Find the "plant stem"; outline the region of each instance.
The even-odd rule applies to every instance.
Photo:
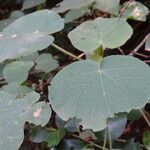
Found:
[[[147,123],[150,128],[150,122],[145,114],[141,108],[140,111],[143,117]]]
[[[105,130],[104,141],[103,146],[103,150],[105,150],[107,141],[107,127]]]
[[[66,54],[78,60],[80,60],[82,59],[73,54],[69,52],[64,49],[53,43],[51,45],[58,50],[64,53],[65,54]]]
[[[88,142],[90,145],[100,149],[103,150],[103,147],[91,141],[88,141]],[[77,135],[73,134],[70,134],[74,137],[77,138],[86,142],[85,140]],[[106,148],[105,148],[105,150],[110,150]]]
[[[150,37],[150,33],[148,33],[145,37],[140,43],[130,54],[132,57],[133,55],[133,54],[137,52],[144,44],[149,37]]]

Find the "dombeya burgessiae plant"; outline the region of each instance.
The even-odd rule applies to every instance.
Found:
[[[5,80],[1,88],[0,93],[0,149],[17,150],[23,142],[24,136],[23,130],[25,123],[31,127],[28,135],[30,140],[39,143],[45,141],[49,147],[55,148],[65,136],[79,138],[87,143],[91,146],[101,149],[105,149],[107,143],[111,149],[113,143],[122,135],[127,123],[128,117],[127,113],[134,109],[136,109],[144,115],[142,108],[149,102],[150,96],[150,68],[146,63],[132,56],[127,56],[115,55],[104,57],[105,50],[115,49],[114,51],[126,43],[130,39],[133,34],[133,29],[126,19],[131,19],[144,22],[149,11],[147,7],[138,2],[125,3],[122,7],[120,4],[120,0],[80,0],[76,1],[72,0],[63,0],[60,5],[52,10],[44,9],[22,16],[16,17],[13,23],[11,17],[7,20],[8,24],[3,29],[0,34],[0,61],[2,68],[2,76]],[[109,14],[110,18],[104,18],[101,16],[94,19],[85,21],[78,25],[68,33],[68,37],[74,47],[83,52],[81,55],[86,57],[83,61],[81,56],[77,56],[53,43],[55,37],[51,34],[61,31],[65,27],[66,32],[68,29],[64,22],[69,22],[88,12],[92,13],[97,9]],[[54,48],[74,58],[71,64],[65,66],[59,66],[59,61],[61,54],[54,56],[48,52],[50,44]],[[32,7],[42,8],[45,4],[45,0],[35,1],[37,2],[25,0],[23,6],[22,10],[28,9]],[[149,33],[142,41],[146,42],[145,49],[149,52]],[[68,10],[65,16],[66,21],[55,12],[63,13]],[[131,138],[126,147],[127,148],[134,144]],[[100,139],[100,142],[104,142],[104,147],[99,144],[93,143],[94,139],[98,143]],[[130,55],[138,51],[142,44],[139,45]],[[104,140],[98,138],[103,134]],[[150,124],[146,117],[144,116],[148,124]],[[35,81],[30,80],[30,78],[35,78]],[[120,11],[123,7],[124,12]],[[54,119],[54,123],[50,122]],[[139,146],[137,142],[137,145],[133,147]]]

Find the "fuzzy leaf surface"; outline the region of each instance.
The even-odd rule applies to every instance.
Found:
[[[125,19],[111,18],[103,18],[99,17],[93,21],[88,21],[83,23],[77,27],[68,34],[68,36],[74,46],[78,49],[85,52],[90,52],[95,50],[101,45],[104,47],[108,48],[112,48],[112,49],[120,46],[124,44],[131,36],[133,32],[132,28],[131,27],[126,21]]]
[[[73,63],[60,71],[53,79],[51,83],[51,87],[49,88],[51,103],[54,109],[62,119],[67,120],[74,117],[82,119],[81,123],[84,128],[88,128],[98,131],[104,129],[106,126],[106,119],[109,117],[113,117],[114,113],[123,112],[128,112],[132,109],[137,108],[141,108],[145,105],[148,100],[150,91],[149,87],[150,83],[150,69],[148,65],[137,59],[132,57],[126,56],[108,56],[100,63],[95,62],[90,60],[86,60]]]

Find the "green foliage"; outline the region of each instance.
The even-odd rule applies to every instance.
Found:
[[[147,150],[150,150],[150,132],[148,131],[147,130],[144,134],[143,141],[144,145],[146,146]]]
[[[98,63],[88,60],[81,61],[73,63],[65,68],[56,75],[53,79],[51,83],[52,84],[49,90],[50,92],[49,98],[51,99],[52,106],[59,116],[66,120],[70,118],[75,117],[82,119],[82,124],[84,128],[91,128],[96,131],[104,129],[106,126],[106,120],[108,117],[112,117],[114,113],[127,111],[128,112],[134,108],[140,108],[144,106],[148,100],[149,93],[150,77],[149,78],[150,71],[149,66],[136,59],[132,57],[122,56],[111,56],[103,59],[102,63]]]
[[[87,12],[88,12],[89,8],[88,10],[88,7],[83,7],[79,9],[72,9],[66,13],[65,18],[65,23],[67,23],[72,22],[72,21],[81,17]]]
[[[6,65],[3,71],[4,76],[6,81],[9,83],[13,82],[20,83],[20,84],[27,79],[28,75],[28,72],[34,64],[33,62],[29,61],[24,62],[22,61],[16,61],[11,63],[7,65]]]
[[[123,13],[122,17],[126,17],[127,18],[136,20],[141,21],[146,21],[146,16],[148,15],[149,11],[149,10],[146,6],[139,2],[134,1],[130,3],[127,7]],[[126,5],[126,4],[127,3],[123,4]]]
[[[35,69],[40,70],[41,70],[47,73],[53,70],[58,67],[58,63],[57,60],[53,59],[52,55],[50,54],[48,54],[44,53],[46,54],[42,53],[44,54],[39,55],[35,61],[36,63]]]
[[[68,36],[70,39],[73,45],[78,49],[82,51],[89,52],[96,50],[100,45],[104,47],[111,48],[115,48],[120,46],[124,44],[131,36],[133,32],[132,29],[125,19],[111,18],[111,19],[99,17],[93,21],[89,21],[85,22],[80,25],[75,29],[68,34]]]
[[[39,98],[39,94],[33,92],[21,99],[16,99],[16,97],[4,91],[1,91],[0,94],[0,111],[1,109],[0,118],[0,128],[1,132],[0,137],[0,149],[6,148],[4,149],[10,149],[17,150],[20,146],[24,138],[24,136],[23,127],[25,122],[28,121],[31,123],[36,123],[36,125],[40,125],[45,126],[49,119],[50,118],[51,110],[49,106],[43,102],[41,103],[35,103],[37,102]],[[46,110],[42,108],[46,107]]]
[[[46,2],[46,0],[25,0],[23,4],[22,10],[28,9],[36,6],[42,4]]]
[[[120,137],[124,131],[125,127],[126,127],[127,119],[127,115],[125,114],[120,114],[116,116],[112,119],[109,119],[108,123],[106,124],[108,124],[107,129],[108,127],[107,131],[108,129],[108,141],[110,137],[111,141],[114,141]]]
[[[95,1],[93,0],[64,0],[61,2],[57,5],[56,4],[56,8],[53,8],[53,10],[59,13],[65,12],[66,11],[70,9],[78,9],[82,7],[87,6],[93,2]]]
[[[146,42],[145,49],[145,50],[150,51],[150,37],[149,37]]]
[[[46,10],[41,10],[25,16],[20,18],[5,28],[4,28],[3,32],[0,33],[0,62],[1,62],[7,59],[10,59],[25,55],[30,54],[37,51],[37,50],[41,50],[47,47],[51,44],[53,43],[54,39],[51,35],[47,35],[60,31],[64,26],[63,19],[61,19],[59,15],[52,11]]]
[[[14,13],[13,11],[8,19],[1,20],[0,23],[0,31],[4,30],[2,29],[4,28],[10,24],[17,19],[25,15],[24,14],[24,13],[20,11],[14,11]]]
[[[54,146],[59,144],[59,143],[65,135],[66,133],[65,129],[61,128],[63,129],[59,128],[61,129],[57,129],[54,131],[49,133],[47,140],[48,144],[49,147]]]
[[[96,8],[104,12],[107,12],[111,14],[118,15],[119,14],[120,0],[95,0],[95,6],[94,4],[95,8]]]
[[[0,150],[18,150],[24,139],[24,132],[25,138],[29,138],[34,143],[42,143],[41,149],[45,149],[45,146],[56,150],[65,149],[86,149],[91,150],[96,148],[103,149],[108,146],[113,150],[130,150],[141,150],[141,145],[131,137],[125,141],[123,136],[123,144],[119,144],[119,138],[123,134],[126,127],[132,131],[132,123],[136,122],[143,115],[147,122],[146,116],[140,110],[150,100],[150,67],[138,59],[133,57],[138,52],[140,46],[146,42],[145,47],[146,52],[150,51],[150,46],[149,33],[145,38],[129,55],[133,56],[110,56],[106,57],[111,49],[122,51],[122,46],[129,40],[133,33],[132,27],[135,21],[146,21],[149,11],[146,6],[139,2],[131,1],[122,5],[120,0],[63,0],[51,10],[46,9],[30,13],[34,9],[38,10],[46,7],[46,0],[22,0],[17,2],[23,2],[22,10],[28,10],[23,12],[19,11],[12,12],[9,18],[0,21],[0,84],[1,88],[0,93]],[[69,52],[53,43],[55,38],[51,34],[61,31],[64,27],[64,22],[68,23],[64,31],[54,36],[57,37],[65,37],[67,32],[69,39],[74,47],[83,52],[77,57],[78,51],[72,54],[75,50],[69,44]],[[143,142],[146,148],[150,150],[150,134],[146,131],[143,137]],[[51,55],[49,50],[53,50],[50,45],[70,56],[70,58],[65,60],[66,57],[61,57],[61,53],[53,51]],[[63,39],[55,43],[60,43],[65,47],[70,42],[64,43]],[[86,15],[75,22],[71,22],[81,16]],[[55,12],[62,13],[63,19]],[[72,62],[81,58],[86,59],[76,62]],[[72,63],[65,67],[70,61]],[[135,128],[136,133],[137,132],[139,128]],[[133,29],[136,31],[136,24]],[[141,57],[149,58],[146,55]],[[127,19],[132,19],[128,22],[127,23]],[[34,7],[36,8],[29,10]]]

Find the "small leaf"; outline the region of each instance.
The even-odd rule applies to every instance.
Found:
[[[150,37],[149,37],[146,42],[145,49],[146,51],[150,51]]]
[[[23,4],[22,10],[28,9],[36,6],[42,4],[46,2],[46,0],[25,0]]]
[[[86,141],[90,140],[88,139],[97,140],[97,138],[91,129],[87,129],[85,130],[81,133],[80,132],[80,136],[79,134],[80,138],[85,140]]]
[[[82,7],[87,6],[93,2],[95,1],[93,0],[63,0],[63,1],[57,4],[56,7],[53,8],[53,10],[59,13],[62,13],[70,9],[80,9]]]
[[[36,51],[35,53],[33,53],[29,55],[27,55],[21,58],[22,61],[31,61],[35,62],[37,58],[39,55]]]
[[[132,139],[128,140],[128,141],[123,149],[124,150],[131,150],[129,149],[134,150],[142,150],[142,149],[139,143],[138,142],[134,142],[134,139]]]
[[[44,126],[46,125],[48,121],[47,118],[50,118],[51,114],[51,110],[49,105],[47,103],[43,102],[39,102],[37,103],[36,103],[33,105],[31,110],[30,111],[29,113],[28,111],[28,115],[27,117],[29,122],[34,124]]]
[[[150,83],[150,70],[148,65],[137,59],[133,57],[125,56],[111,56],[104,58],[100,64],[93,61],[87,60],[75,62],[61,70],[53,79],[51,83],[51,87],[49,89],[50,94],[49,99],[51,99],[51,103],[53,108],[58,114],[62,119],[67,120],[74,117],[82,119],[81,123],[84,128],[88,128],[98,131],[104,129],[106,126],[106,119],[109,117],[113,117],[113,113],[123,112],[127,111],[128,112],[132,109],[138,109],[143,107],[147,102],[149,97],[150,89],[149,87]]]
[[[44,53],[40,55],[39,55],[35,61],[37,63],[35,67],[35,69],[43,71],[47,73],[55,69],[59,66],[57,60],[53,59],[52,55],[47,53],[48,54]]]
[[[142,115],[140,111],[141,110],[137,110],[133,109],[135,110],[131,110],[128,115],[128,120],[133,121],[134,121],[142,117]]]
[[[104,47],[111,48],[115,48],[120,46],[124,44],[131,36],[133,32],[132,28],[130,26],[126,21],[125,19],[111,18],[103,18],[99,17],[93,21],[87,21],[78,26],[78,27],[69,33],[68,36],[74,46],[81,51],[90,52],[95,50],[102,45]]]
[[[2,90],[8,92],[8,93],[16,96],[16,98],[22,98],[26,95],[32,91],[33,91],[33,89],[28,87],[22,86],[21,87],[18,83],[12,82],[2,87]]]
[[[58,145],[59,143],[65,135],[66,133],[67,132],[63,129],[58,129],[53,132],[50,132],[47,140],[48,144],[49,147]]]
[[[10,24],[17,19],[25,15],[24,14],[22,11],[13,11],[8,19],[4,19],[0,21],[0,33],[3,29],[4,28]]]
[[[95,0],[95,4],[94,7],[104,12],[107,12],[111,14],[118,15],[119,11],[120,3],[119,5],[120,1],[121,0]]]
[[[35,103],[40,97],[40,95],[34,92],[32,92],[26,96],[22,99],[16,99],[16,97],[15,96],[3,91],[1,91],[0,94],[0,137],[0,149],[2,149],[4,148],[8,150],[12,149],[13,150],[18,150],[24,138],[24,134],[23,129],[24,123],[29,120],[30,121],[31,120],[30,116],[32,111],[32,106],[34,110],[36,104]],[[45,116],[44,116],[42,125],[45,125],[49,120],[51,113],[49,115]],[[39,124],[39,120],[38,122],[36,117],[36,121],[32,119],[33,123],[35,122]],[[42,122],[42,118],[40,118],[40,123]],[[50,106],[48,112],[50,112]]]
[[[144,144],[147,149],[148,150],[150,150],[150,132],[148,131],[147,130],[144,134],[143,141]]]
[[[88,54],[90,55],[90,59],[98,62],[101,62],[103,58],[103,49],[104,48],[101,47],[97,48],[92,54]]]
[[[127,119],[127,115],[125,114],[120,114],[111,119],[109,119],[108,124],[108,128],[107,126],[108,130],[109,138],[113,141],[114,141],[120,137],[124,131],[125,127],[126,127]]]
[[[80,125],[79,124],[82,120],[76,118],[72,118],[67,121],[67,122],[64,126],[65,129],[69,132],[74,133],[72,132],[77,132],[81,129],[79,129]]]
[[[45,10],[41,10],[25,16],[20,18],[5,28],[4,28],[3,32],[0,33],[0,62],[1,62],[7,59],[11,59],[22,56],[28,55],[35,52],[39,50],[42,50],[46,48],[51,44],[52,44],[54,40],[53,36],[49,35],[50,34],[60,31],[64,26],[64,20],[57,14],[53,11]]]
[[[47,130],[37,127],[38,128],[33,129],[31,133],[30,132],[30,137],[29,137],[31,141],[33,141],[35,143],[40,143],[47,140],[49,133]]]
[[[81,17],[87,12],[88,12],[89,8],[88,10],[88,7],[83,7],[79,9],[72,9],[66,13],[65,18],[65,23],[68,23],[73,21]]]
[[[3,72],[5,79],[8,83],[15,82],[20,83],[20,84],[27,79],[28,75],[28,72],[34,64],[34,63],[30,61],[28,62],[18,61],[16,61],[11,63],[7,65],[6,65],[3,71]]]
[[[148,15],[149,11],[149,10],[146,6],[139,2],[133,1],[126,7],[126,8],[123,13],[122,17],[124,17],[135,20],[140,21],[146,21],[146,16]],[[123,6],[127,4],[125,2],[125,4]]]

